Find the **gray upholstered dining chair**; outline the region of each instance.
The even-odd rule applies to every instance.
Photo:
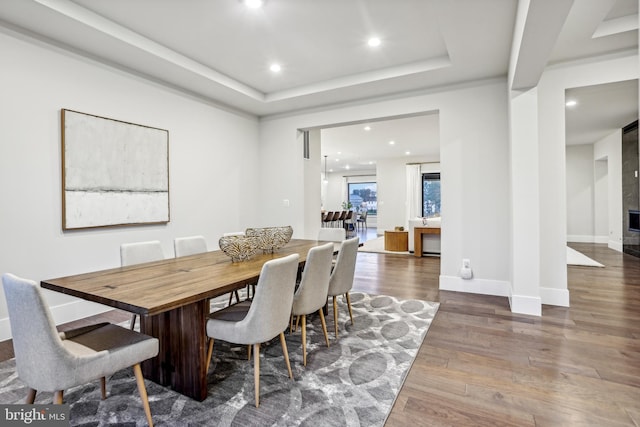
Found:
[[[254,368],[255,406],[259,407],[260,344],[266,342],[279,335],[285,361],[288,371],[289,377],[293,379],[284,333],[289,323],[298,267],[299,257],[296,253],[288,256],[268,261],[262,267],[253,300],[239,303],[212,313],[207,321],[206,328],[209,343],[207,355],[207,366],[210,365],[213,350],[214,340],[218,339],[233,343],[253,346]]]
[[[359,242],[359,237],[354,238],[345,240],[342,244],[336,260],[335,266],[331,274],[329,283],[328,296],[332,297],[335,333],[336,339],[338,336],[338,326],[337,295],[345,295],[351,321],[353,325],[353,316],[349,293],[353,286],[356,259]]]
[[[313,313],[318,312],[320,317],[322,328],[327,346],[329,348],[329,342],[323,310],[326,303],[333,256],[333,243],[327,243],[327,244],[310,249],[305,264],[300,283],[294,295],[292,310],[292,318],[296,316],[301,319],[301,328],[303,355],[303,365],[306,366],[307,362],[306,339],[306,316]]]
[[[187,256],[202,253],[204,253],[208,251],[207,243],[204,237],[197,235],[199,236],[179,237],[174,239],[174,246],[175,256],[178,257]]]
[[[18,376],[30,389],[25,403],[32,404],[38,391],[54,392],[54,404],[62,404],[64,390],[100,378],[101,382],[102,399],[106,399],[106,376],[111,375],[120,370],[132,366],[148,424],[153,425],[146,389],[140,366],[140,362],[158,355],[158,339],[107,323],[98,324],[58,333],[39,286],[34,281],[23,279],[11,274],[3,274],[2,280],[8,308]]]
[[[160,241],[154,240],[156,241],[150,241],[130,243],[121,244],[120,249],[121,265],[126,266],[162,260],[164,259],[164,255]],[[131,319],[130,328],[132,330],[134,329],[137,315],[133,314]]]

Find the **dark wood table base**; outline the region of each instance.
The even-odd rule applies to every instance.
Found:
[[[152,316],[141,316],[141,332],[159,339],[159,352],[157,357],[146,361],[142,363],[143,376],[148,379],[161,385],[170,387],[175,391],[199,401],[203,401],[208,395],[206,375],[207,371],[206,360],[207,341],[206,332],[206,320],[209,313],[209,301],[199,301],[194,303]]]

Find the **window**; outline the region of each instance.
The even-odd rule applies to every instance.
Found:
[[[377,215],[377,182],[363,182],[361,183],[348,183],[348,196],[353,208],[360,212],[367,211],[368,215]]]
[[[423,185],[422,198],[422,213],[423,217],[426,217],[440,215],[441,207],[441,196],[440,177],[440,173],[423,173],[422,176]]]

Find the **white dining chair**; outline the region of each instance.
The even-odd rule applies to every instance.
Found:
[[[174,239],[174,246],[175,256],[178,257],[186,256],[208,252],[208,247],[204,236],[199,236],[179,237]]]
[[[292,310],[292,318],[291,322],[293,325],[293,317],[298,317],[301,321],[301,335],[303,354],[303,365],[306,366],[307,362],[306,321],[307,315],[318,312],[327,347],[329,347],[329,341],[323,309],[327,302],[327,298],[333,254],[333,243],[328,243],[324,245],[315,247],[309,250],[300,282],[294,296]]]
[[[62,404],[64,390],[101,378],[102,399],[106,399],[106,377],[128,367],[133,369],[146,418],[149,426],[153,425],[146,389],[140,363],[157,355],[159,347],[158,339],[108,323],[103,323],[79,328],[59,333],[38,284],[34,281],[23,279],[11,274],[3,274],[2,281],[8,309],[18,377],[29,387],[26,403],[32,405],[38,392],[54,392],[54,404]]]
[[[164,255],[160,241],[154,240],[155,241],[150,241],[130,243],[121,244],[120,249],[121,265],[126,266],[162,260],[164,259]],[[131,320],[130,329],[133,330],[135,326],[137,315],[133,313]]]
[[[341,242],[346,239],[346,230],[343,228],[320,228],[317,240],[322,241]]]
[[[344,241],[341,246],[336,262],[331,275],[329,283],[328,296],[332,297],[335,335],[338,339],[338,323],[337,296],[344,295],[346,300],[352,325],[353,325],[353,316],[349,293],[353,286],[355,267],[359,243],[359,238],[355,237]]]
[[[293,254],[288,256],[268,261],[262,267],[253,300],[240,303],[211,313],[206,325],[206,330],[209,341],[207,356],[207,368],[210,364],[213,351],[214,340],[218,339],[237,344],[253,346],[255,406],[259,408],[260,364],[260,358],[259,351],[261,343],[266,342],[279,335],[285,361],[288,371],[289,377],[293,379],[284,333],[289,324],[299,260],[299,254]]]

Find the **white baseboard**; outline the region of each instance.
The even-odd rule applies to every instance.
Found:
[[[442,290],[481,294],[508,297],[510,294],[510,286],[509,282],[505,281],[478,279],[465,280],[456,276],[449,276],[439,275],[439,289]]]
[[[570,295],[568,289],[559,289],[553,288],[541,287],[540,292],[541,300],[542,304],[566,307],[570,307]]]
[[[55,306],[50,308],[54,321],[57,325],[88,317],[94,315],[108,311],[113,310],[113,308],[99,304],[81,300],[71,302]],[[9,319],[7,316],[6,318],[0,319],[0,341],[11,339],[11,331]]]
[[[608,244],[609,240],[608,236],[604,235],[603,236],[585,235],[567,235],[567,242],[580,243],[595,243]]]
[[[510,295],[509,300],[510,306],[513,313],[523,314],[537,316],[541,316],[541,298],[521,295]]]
[[[439,278],[439,289],[441,290],[461,292],[508,297],[512,313],[517,313],[537,316],[541,316],[541,308],[542,304],[552,305],[556,306],[569,307],[569,293],[568,289],[540,288],[540,297],[536,297],[512,294],[510,283],[506,281],[478,279],[465,280],[456,276],[447,276],[441,275]]]
[[[567,235],[567,242],[580,243],[594,243],[595,241],[594,236],[590,235]]]
[[[608,243],[608,247],[619,252],[623,252],[623,246],[621,242],[617,242],[609,240]]]

